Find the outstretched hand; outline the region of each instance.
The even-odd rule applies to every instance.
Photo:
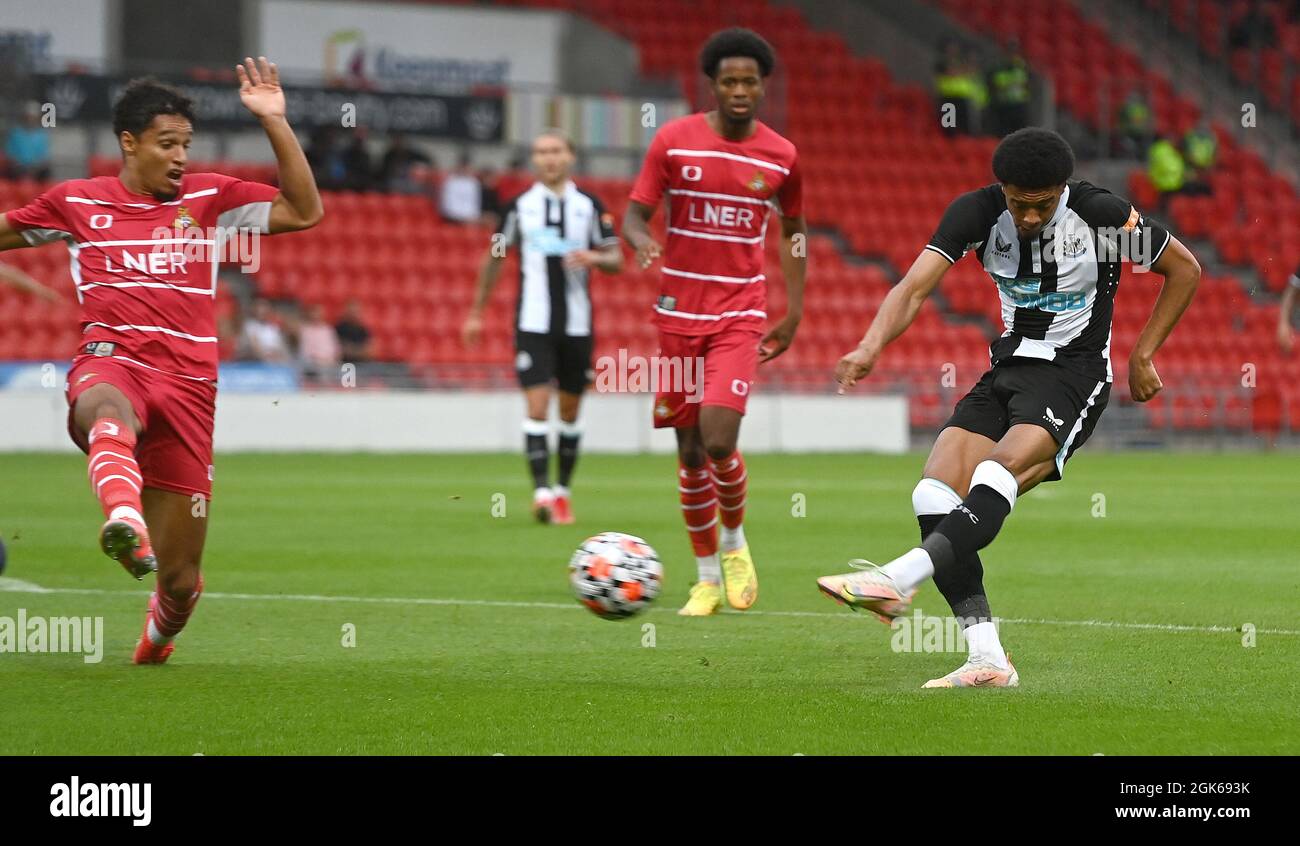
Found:
[[[843,394],[860,380],[869,375],[876,362],[878,355],[859,346],[842,357],[836,365],[835,378],[839,386],[837,392]]]
[[[280,84],[278,67],[262,56],[256,62],[250,57],[246,57],[243,63],[235,66],[240,85],[239,92],[242,103],[257,118],[284,117],[286,110],[285,96]]]

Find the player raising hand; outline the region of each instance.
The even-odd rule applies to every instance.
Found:
[[[217,266],[225,239],[302,230],[318,224],[323,214],[321,199],[304,154],[285,117],[285,99],[275,64],[247,57],[238,68],[241,101],[262,125],[277,160],[280,189],[213,173],[187,174],[194,115],[192,102],[179,91],[149,79],[131,81],[114,106],[113,128],[123,160],[119,175],[59,183],[25,207],[0,216],[0,251],[62,240],[69,245],[83,336],[68,375],[69,433],[87,454],[91,487],[107,519],[100,529],[100,548],[138,579],[158,574],[134,663],[163,663],[203,590],[200,569],[213,476],[212,447],[218,356],[215,304]]]

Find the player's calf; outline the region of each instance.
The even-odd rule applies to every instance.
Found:
[[[151,595],[144,628],[133,658],[135,664],[163,664],[174,651],[174,640],[184,628],[195,608],[203,590],[202,576],[194,569],[159,579],[158,589]]]
[[[143,480],[135,455],[137,436],[123,420],[104,417],[96,421],[89,431],[88,473],[92,488],[107,519],[100,531],[100,546],[104,553],[118,562],[135,578],[140,579],[157,568],[156,561],[142,513],[141,495]]]

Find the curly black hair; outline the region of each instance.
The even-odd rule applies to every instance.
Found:
[[[150,77],[131,80],[115,103],[113,109],[113,133],[118,136],[125,131],[137,136],[141,135],[158,115],[177,115],[194,123],[193,101],[175,88],[161,83]]]
[[[1064,184],[1073,172],[1075,163],[1073,151],[1067,141],[1057,132],[1039,127],[1026,127],[1007,135],[997,146],[992,159],[992,169],[999,182],[1030,190],[1048,189]]]
[[[704,74],[711,78],[715,78],[721,62],[727,58],[741,57],[754,59],[758,65],[763,78],[770,76],[775,65],[775,53],[771,45],[761,36],[748,28],[734,27],[715,32],[703,46],[700,53],[700,66]]]

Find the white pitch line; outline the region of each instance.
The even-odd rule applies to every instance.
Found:
[[[255,594],[206,591],[203,597],[214,600],[276,601],[409,605],[554,609],[576,611],[585,610],[575,603],[406,597],[363,597],[305,594]],[[1205,626],[1153,623],[1141,623],[1095,620],[1057,620],[1026,618],[999,618],[999,622],[1005,624],[1082,627],[1212,634],[1240,633],[1240,628],[1215,625]],[[0,576],[0,593],[23,593],[144,597],[145,593],[140,591],[87,588],[46,588],[33,583]],[[740,616],[835,618],[849,620],[871,620],[868,616],[842,612],[789,611],[754,610],[742,612],[726,610],[724,614]],[[1300,630],[1278,629],[1257,629],[1256,633],[1261,635],[1300,636]]]

